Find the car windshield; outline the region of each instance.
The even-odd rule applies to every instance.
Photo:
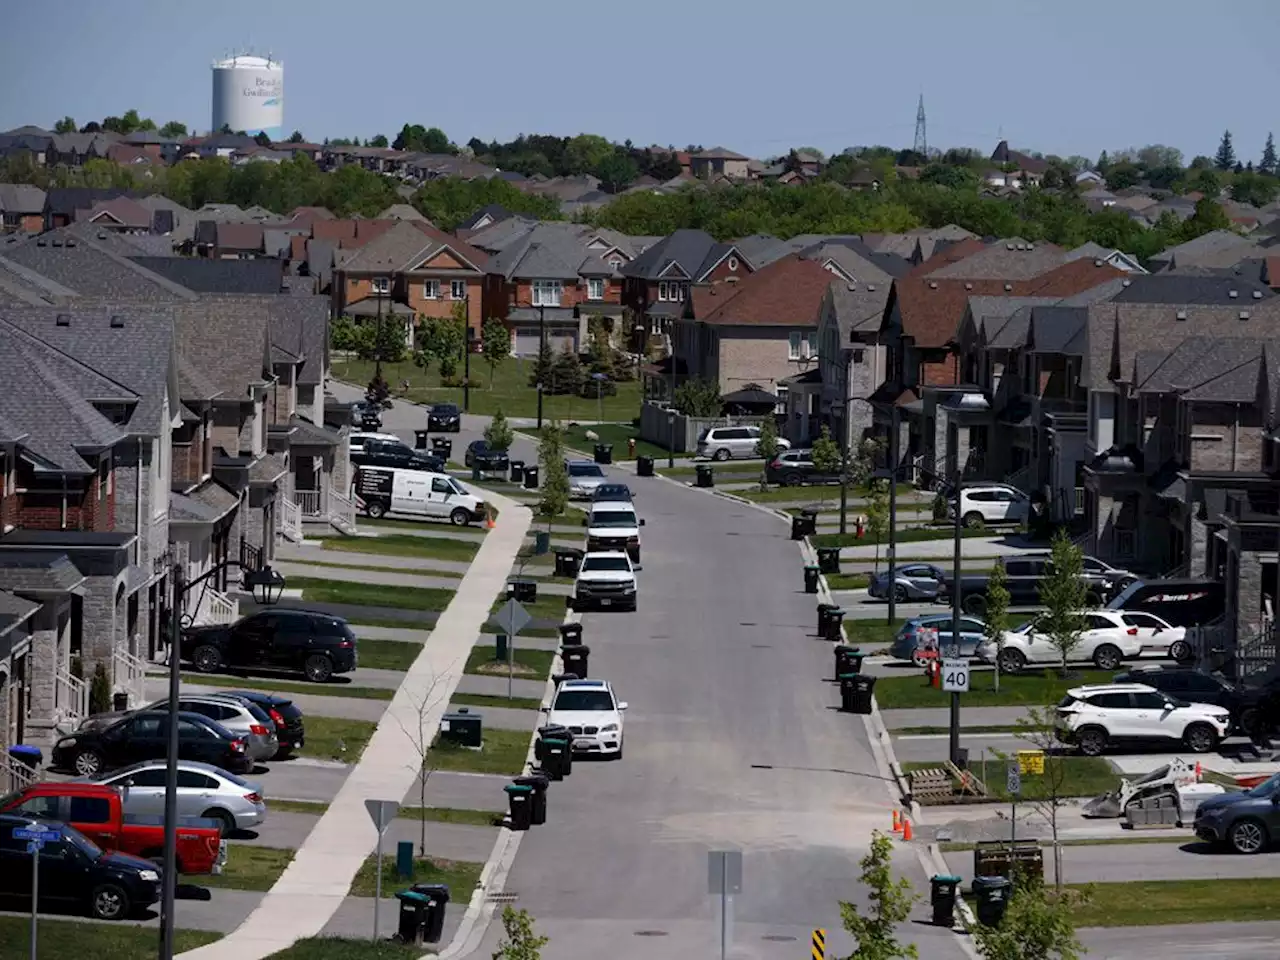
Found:
[[[612,696],[607,690],[567,689],[560,692],[555,701],[553,710],[578,712],[597,711],[612,711],[614,707]]]
[[[99,860],[103,853],[102,849],[78,831],[64,824],[61,829],[66,842],[72,847],[76,849],[93,861]]]
[[[569,466],[569,476],[577,478],[604,478],[603,470],[598,465],[590,463],[571,463]]]
[[[637,523],[635,515],[632,511],[593,511],[590,518],[589,525],[593,527],[635,527]]]
[[[1034,618],[1024,622],[1009,632],[1020,634],[1028,633],[1036,627],[1037,622]]]
[[[1252,798],[1269,798],[1275,795],[1280,789],[1280,774],[1275,774],[1270,778],[1245,792],[1246,795]]]
[[[631,493],[627,485],[617,484],[603,484],[597,490],[595,496],[597,500],[613,499],[622,500],[631,500]]]
[[[449,482],[454,492],[461,495],[467,495],[468,491],[457,481],[451,478]]]
[[[432,413],[439,415],[454,415],[458,413],[458,408],[451,404],[440,404],[442,405],[437,405],[432,408]]]
[[[600,556],[588,557],[584,560],[581,570],[586,571],[628,571],[630,567],[628,559],[620,554],[610,556]]]

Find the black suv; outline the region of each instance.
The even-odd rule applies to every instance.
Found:
[[[378,405],[365,401],[357,401],[351,404],[352,420],[353,424],[359,429],[376,431],[382,428],[382,411]]]
[[[781,451],[766,467],[766,481],[771,484],[789,486],[796,486],[804,484],[820,484],[839,482],[839,472],[828,474],[819,472],[812,460],[812,451],[807,449]]]
[[[428,414],[427,428],[431,432],[446,432],[459,433],[461,429],[461,412],[454,403],[433,404]]]
[[[1233,730],[1248,735],[1265,732],[1274,721],[1275,692],[1266,687],[1234,686],[1221,677],[1189,666],[1152,664],[1137,666],[1116,675],[1114,679],[1116,683],[1139,683],[1148,685],[1176,699],[1194,703],[1205,703],[1223,707],[1230,712]]]
[[[357,667],[357,638],[346,621],[334,616],[302,610],[276,609],[255,613],[231,625],[214,625],[183,630],[181,657],[200,672],[211,673],[227,670],[301,670],[309,680],[319,683],[327,682],[333,674],[350,672]]]
[[[499,450],[491,447],[488,441],[482,439],[471,442],[466,449],[464,457],[464,464],[468,469],[477,467],[482,471],[489,472],[506,471],[509,466],[509,456],[507,450]]]
[[[1045,555],[1003,557],[996,561],[1004,567],[1010,607],[1041,606],[1040,586],[1050,567],[1050,557]],[[961,608],[966,613],[977,616],[985,614],[989,574],[962,574],[960,581]],[[1102,607],[1109,590],[1104,582],[1093,577],[1087,569],[1081,574],[1087,588],[1087,603],[1092,607]],[[946,579],[940,584],[937,600],[950,603],[952,578],[949,571],[945,571]]]
[[[370,438],[365,440],[360,448],[352,448],[350,452],[350,462],[357,467],[375,467],[407,469],[434,472],[444,472],[444,463],[441,458],[414,450],[402,441],[397,441]]]

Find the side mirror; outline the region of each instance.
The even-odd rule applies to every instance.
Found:
[[[638,522],[639,527],[643,527],[647,524],[644,518],[640,518]]]
[[[618,711],[626,711],[630,705],[627,702],[618,702]]]

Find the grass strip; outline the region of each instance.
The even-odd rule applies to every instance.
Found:
[[[897,531],[895,539],[897,544],[916,542],[927,542],[952,539],[954,535],[953,528],[916,528]],[[874,545],[865,537],[859,538],[855,531],[844,534],[833,533],[819,534],[810,538],[815,547],[864,547]],[[966,529],[961,530],[964,539],[985,537],[989,538],[1000,536],[1001,532],[988,529]]]
[[[613,448],[612,453],[615,462],[626,462],[629,458],[628,440],[635,439],[635,456],[650,456],[656,459],[668,456],[666,448],[640,438],[638,428],[628,423],[602,423],[598,424],[573,426],[566,430],[565,441],[566,445],[588,456],[593,456],[595,443],[611,444]],[[599,439],[593,440],[586,437],[586,432],[592,432]]]
[[[440,807],[401,806],[397,818],[418,821],[423,819],[432,822],[484,827],[490,827],[501,824],[503,815],[489,811]]]
[[[1071,886],[1090,893],[1089,903],[1078,906],[1073,919],[1077,927],[1106,927],[1193,924],[1217,922],[1255,922],[1280,920],[1280,880],[1255,878],[1241,879],[1220,877],[1200,880],[1139,881],[1116,883],[1100,883]]]
[[[888,733],[899,736],[926,736],[945,735],[949,734],[949,727],[943,726],[908,726],[904,727],[888,727]],[[1002,725],[962,725],[961,734],[1002,733],[1011,733],[1022,732],[1022,728],[1009,724]]]
[[[325,537],[319,541],[323,549],[340,552],[403,557],[437,559],[465,562],[472,561],[479,548],[480,541],[454,538],[394,534],[376,537]]]
[[[1028,706],[1042,706],[1059,702],[1069,688],[1090,684],[1110,683],[1114,672],[1083,669],[1071,671],[1065,680],[1057,671],[1000,676],[1000,692],[993,691],[990,684],[994,679],[994,673],[978,673],[973,675],[969,692],[963,695],[965,707]],[[921,674],[900,677],[883,677],[877,680],[874,694],[880,709],[927,708],[947,707],[951,695],[928,685]]]
[[[301,800],[274,800],[267,796],[268,812],[281,812],[307,814],[320,816],[327,812],[329,806],[328,802]]]
[[[332,682],[323,684],[249,679],[238,677],[220,677],[213,675],[183,674],[183,682],[188,684],[219,687],[227,689],[251,689],[278,693],[375,700],[392,700],[396,691],[389,689],[364,687]]]
[[[567,610],[566,599],[563,595],[555,595],[539,592],[537,599],[532,602],[522,602],[521,606],[536,620],[548,621],[558,624],[563,622]],[[494,602],[491,608],[491,613],[496,614],[506,603],[508,599],[504,590]]]
[[[266,960],[417,960],[422,954],[422,948],[401,943],[395,940],[360,940],[328,936],[301,939],[285,950],[270,954]],[[155,937],[154,931],[148,931],[153,941]]]
[[[312,714],[305,717],[305,735],[303,748],[297,751],[299,756],[340,761],[353,764],[358,761],[377,727],[376,722],[322,716]]]
[[[408,670],[423,649],[423,643],[409,641],[361,638],[358,642],[359,667],[403,672]]]
[[[512,731],[489,727],[484,730],[483,746],[478,750],[459,746],[451,742],[437,740],[428,751],[425,767],[434,770],[481,773],[514,776],[522,773],[531,741],[531,733],[527,731]]]
[[[520,648],[518,644],[508,650],[513,660],[513,675],[524,678],[543,679],[549,675],[555,656],[554,651]],[[505,676],[507,671],[507,661],[496,659],[497,650],[495,646],[482,645],[473,647],[464,666],[464,673],[493,676],[498,675]]]
[[[38,947],[41,958],[76,957],[85,960],[149,960],[156,956],[157,931],[154,927],[96,922],[91,923],[41,912],[39,916]],[[7,960],[27,960],[30,954],[30,916],[0,916],[0,958]],[[220,940],[224,934],[210,931],[175,929],[175,955]]]
[[[516,697],[510,698],[498,696],[464,693],[455,693],[450,699],[450,706],[472,706],[511,709],[523,709],[537,711],[541,709],[542,703],[540,699]]]
[[[361,526],[398,530],[416,531],[420,539],[450,539],[479,545],[487,531],[483,524],[474,524],[459,528],[443,522],[433,524],[429,521],[408,520],[385,517],[375,519],[361,516],[358,521]],[[459,533],[466,532],[467,536],[433,536],[429,533],[423,534],[424,530],[430,531],[434,528],[441,530],[449,530]]]
[[[1047,763],[1062,764],[1057,791],[1058,797],[1094,797],[1115,789],[1118,776],[1111,764],[1104,758],[1065,756],[1046,759]],[[1009,800],[1006,790],[1006,760],[999,759],[989,763],[970,761],[969,769],[984,782],[988,789],[988,798],[994,800]],[[1022,792],[1018,801],[1048,800],[1051,792],[1045,775],[1024,774],[1022,778]],[[911,762],[903,764],[904,771],[939,768],[942,763],[942,759],[932,762]],[[928,800],[919,797],[921,803],[928,805]]]
[[[856,646],[864,647],[876,644],[883,644],[891,642],[904,621],[900,617],[890,623],[884,618],[850,620],[846,618],[842,623],[847,643]],[[815,631],[817,626],[815,613],[813,627]],[[876,693],[880,690],[877,685]]]
[[[187,878],[180,882],[201,887],[234,889],[254,891],[267,891],[272,887],[291,862],[295,854],[294,850],[230,842],[227,851],[227,861],[221,875],[204,875]]]
[[[1194,841],[1192,835],[1184,833],[1154,835],[1128,835],[1116,837],[1072,838],[1060,840],[1060,846],[1067,847],[1106,846],[1156,844],[1183,844]],[[940,852],[962,852],[973,851],[976,847],[975,843],[952,842],[944,842],[938,844]],[[1052,841],[1042,838],[1040,844],[1043,849],[1052,849]]]
[[[816,487],[774,487],[764,491],[754,489],[733,491],[736,495],[757,503],[790,503],[805,500],[805,490],[821,490],[824,494],[814,503],[824,503],[833,498],[838,502],[839,488],[833,484]],[[849,487],[848,496],[850,501],[868,496],[869,492],[865,487]],[[914,488],[905,484],[898,484],[898,496],[913,492]]]
[[[382,861],[383,872],[382,887],[384,896],[389,896],[392,891],[406,888],[415,883],[444,884],[450,888],[451,900],[461,904],[467,903],[478,880],[484,864],[427,857],[414,859],[412,876],[407,878],[399,876],[395,857],[383,856]],[[353,879],[349,892],[351,896],[372,897],[376,894],[377,866],[377,855],[371,855],[361,866]]]
[[[397,609],[428,612],[442,612],[453,598],[455,591],[441,588],[421,588],[375,584],[356,583],[301,577],[289,577],[286,585],[288,589],[301,589],[303,601]]]

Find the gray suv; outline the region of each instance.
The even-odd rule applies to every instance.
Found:
[[[733,458],[751,458],[758,457],[757,445],[761,435],[760,428],[754,425],[737,425],[705,428],[699,436],[696,453],[698,457],[703,457],[718,461],[723,461]],[[779,438],[778,445],[781,450],[790,449],[790,442]]]

